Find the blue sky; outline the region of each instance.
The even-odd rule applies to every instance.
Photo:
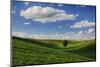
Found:
[[[18,34],[18,32],[30,34],[40,34],[49,35],[53,34],[52,35],[56,34],[67,35],[67,33],[72,33],[85,35],[84,34],[88,35],[87,34],[92,35],[89,37],[94,36],[95,36],[95,25],[96,19],[95,15],[96,9],[95,11],[96,7],[94,6],[78,5],[56,4],[52,3],[47,3],[31,2],[25,2],[17,1],[13,1],[12,4],[12,33],[17,32]]]

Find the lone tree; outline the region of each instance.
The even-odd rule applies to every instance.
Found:
[[[67,46],[68,45],[68,41],[66,40],[64,40],[63,45],[63,46]]]

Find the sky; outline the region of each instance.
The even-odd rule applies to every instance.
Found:
[[[38,38],[45,39],[49,38],[54,39],[94,39],[95,37],[95,29],[96,19],[95,15],[96,11],[96,7],[95,6],[83,5],[76,5],[68,4],[52,3],[35,2],[16,1],[14,0],[12,3],[12,8],[11,12],[12,18],[12,35],[15,36],[21,37]]]

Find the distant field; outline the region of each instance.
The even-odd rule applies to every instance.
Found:
[[[68,40],[68,42],[67,46],[63,46],[63,42],[65,41],[61,40],[41,40],[29,39],[25,39],[16,37],[12,37],[12,61],[13,65],[20,65],[35,64],[45,64],[60,63],[67,63],[78,62],[82,62],[87,61],[85,62],[91,61],[95,61],[96,59],[96,47],[95,40],[81,41],[74,41]]]

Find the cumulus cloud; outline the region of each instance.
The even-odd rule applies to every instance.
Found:
[[[86,34],[79,34],[70,32],[67,34],[56,34],[58,33],[50,35],[49,34],[47,35],[33,35],[33,39],[35,37],[37,39],[52,39],[63,40],[67,39],[68,40],[88,40],[95,39],[95,33],[88,34],[84,33]]]
[[[90,22],[87,20],[82,20],[84,21],[77,22],[73,25],[69,27],[72,28],[80,28],[87,27],[91,27],[95,26],[95,22]]]
[[[82,31],[77,32],[80,34],[81,34],[85,33]]]
[[[87,33],[83,34],[79,34],[70,32],[65,34],[61,34],[57,33],[51,35],[49,34],[45,34],[47,35],[41,34],[42,35],[38,34],[28,34],[24,32],[13,32],[12,35],[18,37],[26,38],[39,39],[50,39],[63,40],[67,39],[70,40],[88,40],[95,39],[95,33],[91,33],[91,34],[89,33],[85,34]]]
[[[76,17],[80,15],[78,14],[75,15]]]
[[[24,25],[29,25],[31,23],[25,22]]]
[[[63,4],[58,4],[59,7],[63,6]]]
[[[23,32],[13,32],[12,35],[13,36],[25,38],[23,37],[27,36],[27,33]]]
[[[12,9],[12,14],[16,14],[17,13],[13,10]]]
[[[95,29],[93,28],[89,28],[91,29],[88,29],[87,33],[91,33],[95,32]]]
[[[94,28],[90,28],[87,30],[82,31],[84,30],[82,30],[77,33],[81,34],[88,34],[95,33],[95,29]]]
[[[25,5],[28,5],[30,3],[28,2],[24,2]]]
[[[34,21],[38,21],[42,23],[53,22],[55,22],[61,20],[73,20],[77,17],[73,14],[68,14],[63,10],[57,9],[50,7],[34,6],[33,6],[31,7],[30,7],[25,10],[21,10],[20,12],[20,16],[24,17],[24,18],[33,20]]]

